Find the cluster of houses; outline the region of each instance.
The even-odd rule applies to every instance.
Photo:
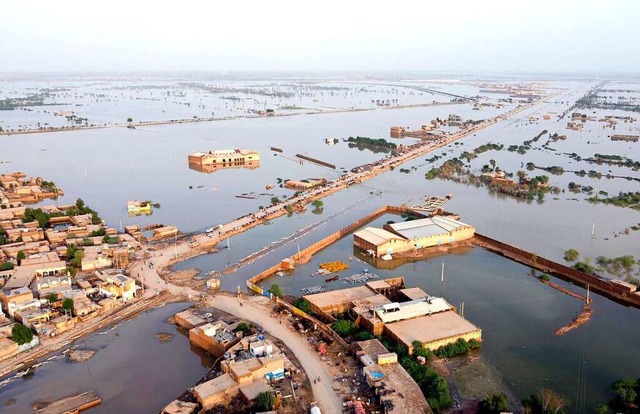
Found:
[[[129,263],[129,258],[142,248],[140,239],[128,234],[120,234],[116,229],[108,228],[93,213],[77,214],[80,210],[77,205],[39,207],[37,219],[33,218],[33,210],[28,212],[22,201],[0,210],[0,361],[28,348],[23,345],[19,346],[11,338],[14,324],[19,323],[29,328],[36,334],[32,345],[37,345],[40,339],[57,335],[74,328],[76,324],[105,313],[122,303],[132,300],[139,289],[134,280],[122,273]]]
[[[27,178],[25,173],[19,172],[14,172],[12,173],[0,174],[0,207],[4,208],[8,208],[14,205],[21,205],[24,203],[35,203],[41,201],[46,198],[55,198],[64,193],[53,184],[45,181],[41,177]]]
[[[252,403],[261,392],[271,392],[277,394],[274,388],[274,383],[285,378],[285,372],[296,369],[278,347],[261,334],[244,336],[243,332],[237,329],[240,322],[229,324],[221,320],[209,322],[191,310],[176,314],[175,319],[177,324],[189,330],[189,339],[192,344],[205,350],[215,356],[222,358],[220,375],[210,380],[200,383],[193,388],[193,394],[204,411],[219,405],[227,404],[233,399],[240,396],[247,403]],[[175,401],[163,411],[168,412],[176,405],[181,405],[184,412],[194,412],[197,408],[196,404],[188,405]]]

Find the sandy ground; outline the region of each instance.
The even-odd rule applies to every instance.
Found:
[[[286,323],[280,323],[281,319],[272,317],[272,303],[265,297],[259,297],[239,298],[222,295],[216,295],[208,301],[208,305],[225,311],[238,317],[249,320],[261,326],[270,334],[284,342],[300,361],[304,370],[311,379],[320,377],[321,381],[311,385],[316,401],[320,402],[320,406],[323,413],[334,413],[338,414],[342,412],[342,400],[333,388],[333,379],[325,362],[322,361],[315,350],[311,348],[305,338],[296,332],[291,331]]]

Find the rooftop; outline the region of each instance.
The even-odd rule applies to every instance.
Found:
[[[430,315],[450,310],[452,307],[444,298],[432,297],[427,298],[423,298],[401,303],[396,302],[382,305],[377,307],[375,311],[378,317],[385,323],[389,323],[402,320],[409,319],[425,315]]]
[[[210,396],[223,392],[228,389],[237,386],[236,381],[234,381],[230,374],[223,374],[209,381],[203,383],[194,387],[194,393],[198,395],[203,400]]]
[[[366,371],[382,374],[380,379],[375,385],[385,390],[381,393],[383,401],[390,401],[393,407],[393,413],[422,414],[428,412],[432,412],[423,394],[417,384],[400,364],[396,363],[378,365],[373,361],[377,361],[379,355],[388,354],[388,350],[376,339],[357,342],[358,347],[362,350],[360,353],[367,357],[360,359],[368,362]]]
[[[244,386],[240,387],[240,392],[244,395],[247,400],[251,401],[255,399],[261,392],[273,391],[273,388],[268,384],[266,380],[257,380],[259,381],[254,381]]]
[[[351,288],[344,289],[303,296],[306,299],[320,308],[329,307],[333,305],[352,301],[376,295],[372,290],[365,286],[359,286]]]
[[[415,340],[426,343],[480,330],[479,328],[459,315],[454,311],[447,311],[439,313],[408,319],[388,324],[385,327],[406,344],[410,344]]]
[[[379,246],[391,240],[401,240],[402,238],[395,234],[383,229],[372,227],[365,227],[367,228],[358,231],[354,233],[354,237],[358,237],[376,246]]]
[[[451,232],[463,228],[473,227],[472,226],[450,218],[442,216],[434,216],[434,217],[389,224],[390,227],[397,233],[408,239],[412,239],[435,236]]]
[[[410,288],[407,288],[399,290],[400,293],[404,295],[407,299],[412,300],[423,298],[425,298],[429,296],[425,291],[418,287],[414,287]]]

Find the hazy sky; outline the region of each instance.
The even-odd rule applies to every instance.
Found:
[[[596,73],[619,72],[640,73],[640,1],[630,0],[594,1],[534,0],[488,1],[348,1],[209,0],[137,1],[0,0],[0,71],[150,71],[303,70],[521,72],[585,72]]]

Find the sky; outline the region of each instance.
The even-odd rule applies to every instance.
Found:
[[[300,71],[544,73],[640,74],[640,0],[589,1],[558,0],[394,1],[326,0],[322,1],[184,0],[165,1],[117,0],[102,1],[50,0],[0,1],[0,72],[224,71]]]

